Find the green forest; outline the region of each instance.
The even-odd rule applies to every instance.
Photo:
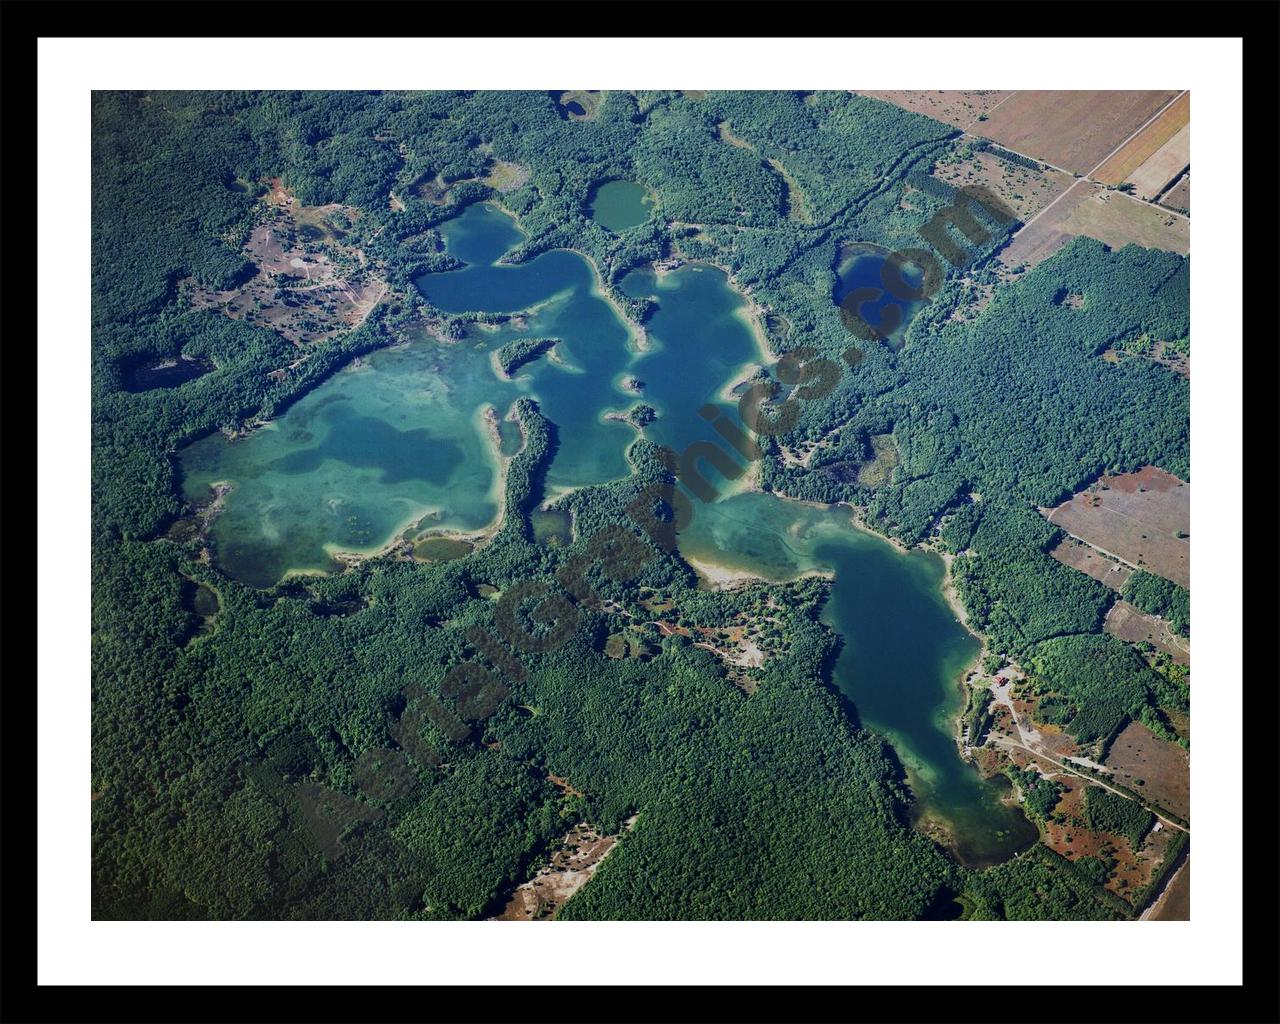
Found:
[[[594,262],[607,295],[640,324],[653,310],[617,288],[626,272],[676,252],[723,267],[765,312],[776,354],[806,346],[846,368],[829,392],[802,402],[793,428],[761,441],[760,487],[796,498],[854,504],[882,534],[952,552],[955,589],[993,652],[1020,660],[1072,736],[1103,744],[1134,718],[1172,738],[1165,710],[1189,711],[1188,687],[1100,629],[1115,594],[1047,555],[1062,534],[1038,513],[1100,476],[1154,464],[1189,480],[1188,381],[1151,361],[1098,359],[1110,345],[1139,337],[1188,338],[1188,260],[1171,254],[1080,239],[995,293],[979,317],[952,319],[969,287],[956,267],[909,326],[902,350],[851,338],[834,299],[839,248],[850,240],[906,248],[946,198],[910,188],[959,133],[945,124],[852,93],[606,92],[590,118],[570,119],[549,92],[95,92],[92,105],[92,894],[95,919],[474,919],[494,915],[577,821],[625,835],[589,883],[560,910],[561,919],[919,919],[954,900],[971,919],[1109,919],[1124,915],[1088,878],[1040,845],[992,869],[970,870],[912,826],[904,766],[830,682],[838,641],[821,619],[827,585],[817,578],[710,594],[669,542],[674,467],[642,436],[627,452],[633,475],[561,497],[576,526],[572,545],[538,545],[529,523],[559,436],[533,400],[516,403],[524,444],[507,469],[502,529],[467,557],[427,564],[385,557],[255,590],[211,565],[182,494],[176,450],[220,430],[235,435],[277,415],[355,358],[394,344],[429,318],[446,336],[471,316],[441,320],[410,283],[417,274],[451,268],[436,227],[471,203],[492,198],[517,216],[526,237],[509,262],[570,246]],[[337,203],[360,212],[343,230],[389,288],[362,323],[318,347],[295,372],[271,375],[297,352],[276,330],[192,302],[192,289],[230,290],[256,273],[244,248],[274,182],[307,208]],[[780,649],[741,686],[717,656],[684,636],[637,626],[637,658],[605,652],[624,615],[646,623],[654,594],[672,602],[669,622],[717,628],[768,604]],[[615,234],[590,219],[591,188],[614,177],[638,181],[660,197],[660,216]],[[1138,573],[1123,596],[1188,633],[1187,592]],[[136,369],[181,356],[214,368],[174,388],[132,389]],[[871,437],[890,436],[900,459],[886,481],[870,487],[838,469],[871,453]],[[998,238],[970,248],[969,280],[993,283]],[[500,368],[511,373],[555,344],[549,338],[504,346]],[[522,166],[528,178],[503,193],[487,182],[498,160]],[[830,438],[806,466],[785,461],[780,448]],[[1137,826],[1099,804],[1106,827],[1132,836]],[[801,386],[772,367],[782,401]],[[643,428],[654,410],[639,405],[631,421]],[[749,146],[727,145],[720,124]]]

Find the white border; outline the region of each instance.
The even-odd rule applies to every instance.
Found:
[[[280,61],[280,40],[43,39],[39,41],[38,447],[39,457],[38,979],[41,983],[629,983],[921,983],[1000,981],[995,962],[982,969],[968,953],[978,949],[1080,949],[1085,970],[1058,973],[1054,983],[1239,983],[1241,948],[1241,601],[1241,40],[1092,39],[596,40],[454,39],[288,40],[306,53],[306,61]],[[1195,882],[1191,923],[829,923],[557,924],[554,932],[571,927],[571,968],[562,972],[545,952],[546,928],[499,927],[478,923],[92,923],[89,918],[89,600],[65,581],[86,578],[89,561],[89,90],[137,88],[541,88],[549,84],[620,88],[1191,88],[1196,135],[1195,250],[1213,255],[1194,264],[1192,318],[1197,349],[1193,394],[1195,693]]]

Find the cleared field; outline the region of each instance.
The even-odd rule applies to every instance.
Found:
[[[967,185],[979,185],[987,188],[1011,207],[1022,221],[1027,221],[1068,188],[1074,179],[1067,173],[1052,169],[1038,171],[1009,163],[988,152],[978,152],[968,159],[941,162],[934,168],[933,176],[957,188]]]
[[[300,348],[321,344],[362,323],[388,289],[365,265],[363,254],[347,245],[349,227],[359,217],[359,210],[334,204],[315,207],[302,207],[277,182],[265,199],[270,219],[252,229],[242,249],[259,271],[241,286],[220,292],[198,286],[192,279],[183,282],[194,308],[216,307],[231,319],[241,319],[269,328]],[[293,364],[271,371],[270,376],[281,379],[308,357],[304,356]]]
[[[1042,721],[1038,716],[1038,710],[1042,697],[1035,695],[1027,695],[1019,691],[1018,695],[1010,697],[1011,705],[1024,729],[1030,732],[1034,729],[1035,736],[1034,745],[1046,754],[1060,759],[1075,756],[1082,753],[1079,745],[1071,735],[1060,726]]]
[[[1109,838],[1114,847],[1117,864],[1105,887],[1133,905],[1138,896],[1145,891],[1165,858],[1174,830],[1157,822],[1155,827],[1144,837],[1141,849],[1135,853],[1129,849],[1127,841],[1120,841],[1111,833],[1101,833]]]
[[[1116,782],[1143,795],[1160,807],[1186,820],[1190,821],[1190,754],[1181,746],[1159,738],[1140,722],[1131,722],[1118,736],[1108,752],[1105,764],[1113,773]]]
[[[858,471],[858,481],[865,486],[875,488],[885,486],[891,481],[893,470],[900,462],[900,454],[892,434],[871,435],[870,441],[873,453],[872,460],[862,464]]]
[[[1113,248],[1131,244],[1185,254],[1190,251],[1190,228],[1187,220],[1119,192],[1103,191],[1074,206],[1066,218],[1058,222],[1058,229],[1070,235],[1088,235]],[[1057,206],[1051,213],[1057,214]]]
[[[1115,363],[1132,358],[1149,359],[1185,377],[1190,377],[1190,356],[1178,351],[1163,341],[1154,343],[1149,352],[1133,352],[1114,347],[1108,348],[1100,356],[1104,361]]]
[[[1117,561],[1106,557],[1088,545],[1070,536],[1064,538],[1050,553],[1053,558],[1096,579],[1118,592],[1135,570]]]
[[[987,120],[975,126],[972,131],[1018,152],[1080,174],[1089,174],[1115,149],[1177,95],[1178,91],[1108,91],[1073,90],[1016,92],[990,111]]]
[[[1049,820],[1044,827],[1044,842],[1053,850],[1070,860],[1074,860],[1081,856],[1096,856],[1105,842],[1101,834],[1090,831],[1085,824],[1084,795],[1087,784],[1064,774],[1054,774],[1067,787],[1053,811],[1059,820]],[[1125,844],[1116,844],[1119,848]]]
[[[1128,179],[1134,186],[1135,194],[1145,199],[1153,198],[1158,195],[1188,167],[1190,162],[1190,125],[1183,128],[1132,173]]]
[[[1013,94],[1009,91],[991,90],[903,90],[873,91],[857,90],[860,95],[876,98],[914,112],[922,114],[962,129],[967,128],[981,116]]]
[[[1190,93],[1183,94],[1137,135],[1107,160],[1091,177],[1106,184],[1117,185],[1125,181],[1133,181],[1132,174],[1157,152],[1184,129],[1189,129],[1190,111]]]
[[[1110,832],[1094,830],[1088,827],[1084,796],[1090,785],[1074,776],[1049,769],[1047,777],[1054,778],[1066,787],[1054,811],[1053,817],[1045,823],[1042,832],[1043,840],[1048,847],[1071,862],[1091,857],[1111,860],[1113,865],[1104,883],[1106,889],[1129,902],[1150,882],[1164,858],[1172,830],[1166,827],[1155,828],[1144,837],[1140,849],[1135,851],[1126,838]]]
[[[540,868],[534,878],[518,886],[501,913],[490,920],[522,921],[551,919],[569,898],[590,879],[606,855],[612,850],[618,839],[616,835],[603,835],[591,825],[580,823],[569,830],[547,864]]]
[[[594,120],[597,109],[603,97],[600,90],[567,90],[552,93],[563,116],[570,120]]]
[[[1160,204],[1169,208],[1183,212],[1190,216],[1190,177],[1189,172],[1160,199]]]
[[[1104,187],[1091,182],[1081,182],[1072,187],[1036,220],[1018,231],[1008,246],[1000,253],[999,260],[1005,266],[1011,268],[1019,266],[1033,267],[1056,252],[1070,241],[1074,234],[1063,226],[1077,206],[1106,191]]]
[[[500,192],[508,192],[519,188],[529,180],[530,174],[529,168],[514,162],[495,160],[483,181]]]
[[[1145,642],[1170,655],[1174,661],[1184,665],[1190,665],[1189,641],[1175,634],[1167,622],[1159,617],[1142,612],[1125,600],[1120,600],[1110,609],[1104,623],[1104,631],[1118,638],[1132,643]]]
[[[785,191],[786,214],[789,220],[805,223],[812,223],[812,217],[807,204],[807,198],[803,190],[781,162],[775,158],[769,158],[765,162],[782,180]],[[717,128],[720,139],[732,146],[756,152],[756,147],[744,139],[733,134],[729,122],[718,122]]]
[[[1102,478],[1058,507],[1045,513],[1049,520],[1073,536],[1130,565],[1144,569],[1186,587],[1190,586],[1189,569],[1190,485],[1156,467],[1146,467],[1138,472]]]

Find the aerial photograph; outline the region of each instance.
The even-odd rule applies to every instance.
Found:
[[[96,921],[1190,921],[1190,91],[1150,91],[335,91],[93,91],[90,104],[92,224],[91,905]]]

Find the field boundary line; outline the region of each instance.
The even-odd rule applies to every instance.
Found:
[[[1092,178],[1093,174],[1130,141],[1145,129],[1189,91],[1185,89],[1163,106],[1151,117],[1109,153],[1087,173],[1076,178],[1071,185],[1037,213],[1009,238],[1011,243],[1029,227],[1075,189],[1082,182],[1106,186]],[[1128,197],[1136,201],[1185,220],[1189,222],[1190,218],[1156,204],[1133,196]],[[1046,166],[1065,173],[1076,174],[1066,169],[1058,167],[1038,157],[1019,153],[1027,158],[1036,160]],[[1001,146],[1013,153],[1017,151]]]
[[[996,109],[1019,92],[1018,90],[1014,90],[1007,95],[986,111],[981,114],[970,123],[968,127],[961,130],[966,134],[977,124],[981,121],[983,117],[988,117]]]
[[[1184,89],[1163,106],[1137,129],[1109,153],[1084,176],[1089,178],[1100,168],[1126,145],[1135,138],[1183,96],[1189,91]]]
[[[1090,541],[1073,533],[1054,520],[1050,517],[1046,517],[1048,521],[1068,535],[1095,550],[1137,571],[1144,571],[1141,567],[1137,566],[1118,555],[1105,549]]]

